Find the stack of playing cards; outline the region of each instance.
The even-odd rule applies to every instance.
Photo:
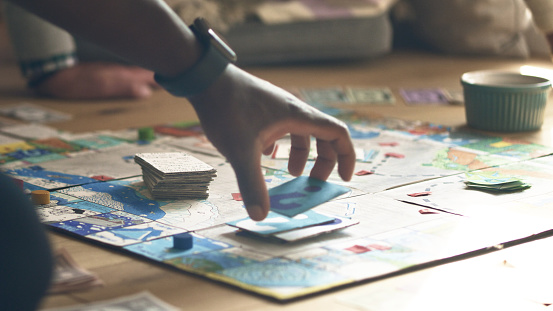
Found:
[[[204,199],[208,197],[208,188],[210,183],[216,175],[216,170],[211,166],[194,157],[187,153],[181,152],[175,152],[171,153],[143,153],[135,155],[134,161],[142,167],[143,178],[153,197],[157,199]]]
[[[496,171],[481,171],[479,172],[467,173],[467,179],[465,183],[467,187],[472,188],[489,191],[506,192],[518,191],[526,189],[531,187],[531,185],[526,183],[518,178],[510,176],[505,176]]]

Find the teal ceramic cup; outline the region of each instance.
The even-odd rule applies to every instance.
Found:
[[[539,77],[523,75],[515,72],[489,71],[476,71],[463,74],[461,78],[465,104],[465,113],[468,126],[479,130],[503,132],[517,132],[537,130],[542,126],[548,97],[551,87],[551,82],[547,79]]]

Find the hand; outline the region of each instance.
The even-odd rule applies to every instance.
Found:
[[[137,67],[128,66],[112,63],[101,63],[80,63],[72,67],[58,71],[43,81],[36,87],[36,91],[40,94],[65,99],[99,99],[122,98],[144,98],[150,96],[153,88],[159,87],[153,77],[153,72]]]
[[[261,154],[271,154],[275,141],[290,132],[292,145],[288,169],[293,176],[300,176],[307,161],[311,136],[316,137],[318,157],[309,176],[326,181],[338,161],[338,171],[342,179],[350,180],[353,172],[356,158],[353,146],[346,125],[340,121],[319,111],[303,102],[284,90],[251,75],[230,64],[220,78],[203,93],[189,98],[197,113],[205,133],[212,143],[228,160],[234,169],[240,190],[249,215],[254,220],[261,220],[266,217],[270,206],[268,193],[261,169]]]

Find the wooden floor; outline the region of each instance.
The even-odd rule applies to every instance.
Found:
[[[406,278],[427,278],[430,272],[425,271],[339,290],[294,302],[282,304],[249,294],[236,289],[194,276],[174,271],[157,265],[57,234],[50,233],[53,248],[66,248],[81,266],[98,274],[106,286],[86,291],[46,297],[43,303],[44,308],[66,306],[80,303],[114,298],[144,290],[148,290],[161,299],[184,310],[209,310],[226,311],[241,310],[361,310],[342,302],[353,297],[375,294],[382,288],[404,282]],[[337,85],[390,87],[397,96],[399,88],[439,87],[456,90],[462,89],[459,82],[461,74],[468,71],[487,69],[517,70],[522,66],[533,66],[553,70],[553,64],[547,59],[507,59],[484,57],[458,57],[439,55],[425,52],[399,51],[379,58],[359,62],[256,68],[246,68],[251,72],[285,88],[333,86]],[[69,121],[52,124],[59,129],[76,132],[146,126],[195,119],[195,114],[186,100],[171,97],[163,91],[157,91],[151,98],[143,100],[75,101],[36,98],[24,86],[10,49],[6,43],[5,32],[0,36],[0,106],[28,102],[70,113],[74,117]],[[359,112],[367,116],[391,116],[412,120],[428,121],[450,126],[465,126],[464,110],[462,106],[417,107],[405,105],[400,99],[394,106],[356,108]],[[492,288],[506,279],[491,273],[502,263],[495,254],[448,265],[448,271],[467,271],[464,276],[472,273]],[[553,146],[553,112],[550,99],[545,123],[542,130],[528,133],[509,134],[509,136]],[[453,284],[443,284],[456,290]],[[532,249],[536,256],[540,254],[538,250]]]

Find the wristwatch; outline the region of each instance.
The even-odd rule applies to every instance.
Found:
[[[197,39],[204,47],[204,52],[197,63],[185,72],[175,77],[169,78],[156,73],[154,77],[157,83],[159,84],[170,93],[176,96],[187,97],[201,93],[205,90],[222,74],[229,63],[236,63],[237,57],[235,53],[219,34],[212,29],[204,18],[197,18],[190,27]]]

